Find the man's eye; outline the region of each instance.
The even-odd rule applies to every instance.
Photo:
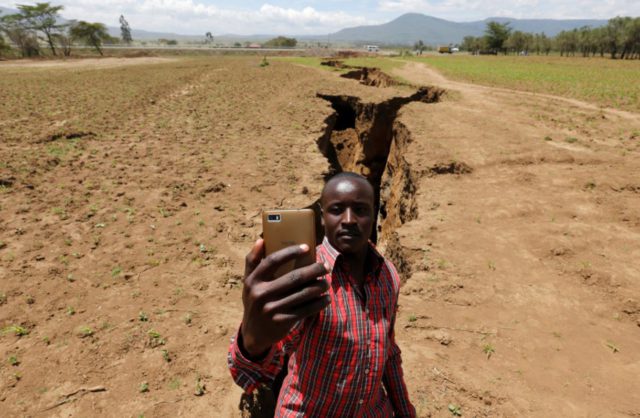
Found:
[[[359,215],[363,215],[362,216],[366,215],[370,213],[370,208],[365,206],[359,206],[355,208],[354,207],[355,212]]]

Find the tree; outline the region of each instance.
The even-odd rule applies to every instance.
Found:
[[[207,32],[205,35],[206,41],[204,42],[209,43],[213,43],[214,39],[214,38],[211,32]]]
[[[101,48],[102,42],[111,38],[108,34],[106,26],[101,23],[91,23],[83,21],[79,21],[72,26],[70,32],[71,36],[76,39],[81,40],[90,46],[93,46],[100,54],[102,56],[104,55]]]
[[[264,44],[265,47],[295,47],[297,44],[297,40],[294,38],[288,38],[283,36],[279,36],[279,37],[271,39]]]
[[[43,3],[36,3],[36,5],[18,5],[17,7],[20,11],[28,25],[28,28],[33,30],[42,32],[54,56],[57,55],[55,49],[54,40],[55,34],[59,33],[67,25],[58,23],[59,17],[58,12],[63,9],[63,6],[52,6],[49,2]]]
[[[489,49],[497,53],[500,52],[504,52],[506,55],[506,50],[504,45],[508,38],[511,32],[511,28],[509,27],[509,23],[500,23],[493,21],[489,21],[485,30],[485,38]]]
[[[419,55],[422,55],[423,52],[426,48],[424,43],[421,39],[414,44],[414,50],[418,52]]]
[[[128,45],[133,41],[133,39],[131,33],[131,29],[128,22],[127,21],[123,15],[121,15],[119,19],[120,24],[121,34],[122,41]]]
[[[6,42],[3,36],[0,33],[0,57],[4,55],[6,53],[11,50],[11,49],[7,43]]]
[[[3,16],[0,19],[0,31],[4,33],[20,50],[22,57],[31,57],[40,55],[40,49],[37,37],[29,27],[27,22],[22,14],[12,14]]]

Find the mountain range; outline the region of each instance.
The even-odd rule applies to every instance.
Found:
[[[517,19],[501,17],[488,18],[480,21],[466,22],[455,22],[417,13],[407,13],[385,24],[362,26],[343,29],[333,34],[311,36],[307,35],[295,36],[302,41],[312,41],[351,44],[375,43],[382,45],[411,45],[419,40],[431,45],[460,43],[465,36],[481,36],[484,32],[487,23],[491,21],[506,23],[514,30],[537,33],[543,32],[549,36],[554,36],[563,30],[570,30],[584,26],[596,27],[606,25],[607,20],[565,20],[543,19]],[[132,28],[132,37],[137,40],[174,39],[181,41],[200,41],[204,39],[204,35],[188,35],[140,30]],[[217,42],[246,41],[263,41],[276,35],[263,34],[247,36],[237,35],[226,35],[216,36]],[[113,36],[120,37],[120,27],[108,27],[109,33]],[[0,16],[6,14],[17,13],[16,10],[0,7]]]
[[[412,44],[420,39],[427,44],[439,44],[460,43],[465,36],[482,36],[488,22],[495,21],[502,23],[508,23],[513,30],[536,33],[544,32],[547,36],[554,36],[564,30],[570,30],[584,26],[598,27],[607,24],[607,20],[564,20],[542,19],[517,19],[500,17],[488,18],[480,21],[466,22],[454,22],[434,17],[416,13],[407,13],[392,21],[384,24],[347,28],[330,35],[331,41],[366,42],[385,44]]]

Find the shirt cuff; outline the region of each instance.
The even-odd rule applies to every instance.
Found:
[[[274,344],[265,357],[257,361],[251,360],[244,355],[239,345],[240,331],[239,329],[236,334],[231,340],[231,344],[228,355],[228,365],[231,373],[236,383],[242,387],[246,393],[251,393],[259,386],[271,377],[269,371],[269,367],[272,363],[277,350]]]

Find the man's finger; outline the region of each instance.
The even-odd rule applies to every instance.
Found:
[[[316,314],[322,310],[331,303],[331,296],[325,295],[321,297],[286,312],[276,313],[273,318],[275,322],[294,322],[299,321]]]
[[[299,289],[293,293],[278,299],[269,302],[265,304],[264,309],[270,312],[286,312],[290,310],[296,309],[301,306],[321,297],[329,288],[328,283],[324,280],[315,280],[315,281]]]
[[[255,243],[251,250],[247,255],[245,259],[245,279],[254,271],[264,257],[264,239],[258,239]]]
[[[274,280],[270,285],[270,293],[277,295],[284,295],[313,282],[318,281],[317,278],[326,274],[329,270],[328,266],[324,265],[321,263],[315,263],[292,271]],[[322,282],[326,284],[326,280]]]
[[[262,281],[269,281],[273,279],[273,275],[279,267],[301,256],[309,251],[309,246],[305,244],[300,245],[296,245],[288,247],[273,253],[262,259],[258,266],[253,271],[253,276]]]

